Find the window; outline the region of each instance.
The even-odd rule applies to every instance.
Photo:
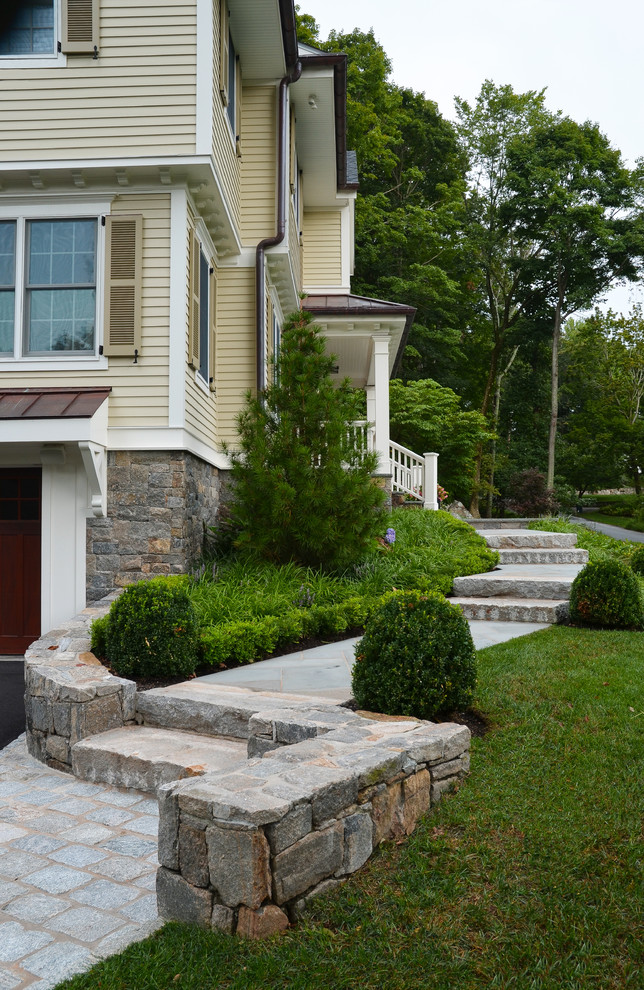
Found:
[[[195,230],[190,234],[190,250],[189,273],[190,288],[189,297],[189,364],[195,371],[196,380],[215,393],[214,377],[216,298],[216,279],[214,267],[210,262]]]
[[[5,356],[94,355],[96,351],[97,245],[97,218],[30,219],[0,220],[0,352]]]
[[[228,100],[226,109],[229,123],[234,136],[236,133],[236,55],[232,37],[229,36],[228,49],[228,84],[227,88]]]
[[[275,312],[273,310],[272,325],[272,337],[273,365],[273,384],[278,385],[280,380],[280,359],[281,337],[281,328]]]
[[[16,8],[12,15],[6,16],[0,34],[0,56],[8,56],[53,54],[55,49],[54,8],[54,0],[23,0]]]

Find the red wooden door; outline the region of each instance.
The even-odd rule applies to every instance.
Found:
[[[41,596],[41,469],[4,469],[0,470],[0,655],[21,654],[40,634]]]

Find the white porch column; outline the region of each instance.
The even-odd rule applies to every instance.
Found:
[[[438,510],[439,506],[437,495],[437,468],[438,454],[434,452],[424,453],[424,483],[423,487],[424,509]]]
[[[369,441],[369,435],[373,441],[373,436],[375,432],[376,406],[375,387],[372,385],[366,385],[366,416],[368,424],[368,441],[367,446],[370,451],[373,447]]]
[[[391,473],[389,451],[389,336],[382,334],[372,336],[373,346],[373,388],[375,409],[373,419],[375,427],[374,449],[378,452],[379,458],[378,469],[380,473],[387,474]]]

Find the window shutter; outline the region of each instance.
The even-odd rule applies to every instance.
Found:
[[[296,154],[295,131],[295,111],[293,106],[290,106],[290,113],[289,137],[290,143],[289,172],[290,191],[293,195],[295,192],[297,179],[296,170]]]
[[[189,365],[196,370],[200,367],[200,244],[195,232],[191,230],[190,237],[189,283]]]
[[[104,353],[109,356],[134,356],[134,352],[141,349],[141,280],[142,258],[142,215],[117,215],[105,216],[106,236],[106,267]]]
[[[211,269],[209,277],[209,386],[211,392],[216,392],[216,386],[215,373],[216,321],[216,308],[217,304],[216,283],[216,277],[214,266],[211,265]]]
[[[61,48],[62,52],[70,54],[92,54],[98,49],[99,35],[99,0],[62,0],[62,27]]]
[[[228,89],[229,55],[229,17],[228,13],[227,0],[220,0],[220,49],[219,82],[220,92],[223,105],[227,107],[229,98]]]
[[[237,56],[235,69],[236,71],[235,97],[236,145],[236,151],[237,157],[241,157],[242,153],[241,139],[242,119],[242,81],[241,64],[239,56]]]

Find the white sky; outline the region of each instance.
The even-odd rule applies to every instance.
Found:
[[[517,92],[547,88],[546,99],[550,110],[560,110],[577,121],[595,121],[631,165],[644,154],[644,5],[641,0],[451,0],[309,0],[298,0],[301,10],[314,16],[320,27],[320,37],[325,39],[332,28],[341,31],[372,29],[392,62],[392,79],[398,84],[422,92],[437,103],[443,116],[454,119],[454,94],[473,102],[485,78],[500,84],[510,83]],[[608,300],[613,309],[628,310],[632,300],[644,301],[644,290],[615,289]]]

